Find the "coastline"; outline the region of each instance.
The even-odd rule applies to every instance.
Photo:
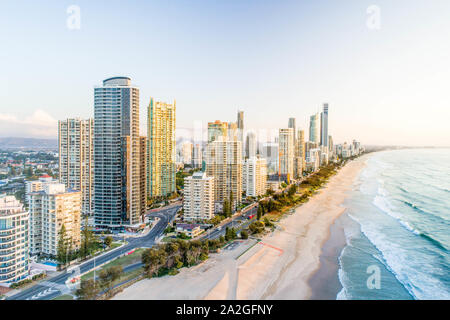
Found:
[[[265,236],[257,244],[242,244],[239,252],[224,250],[219,254],[214,254],[205,262],[195,267],[182,269],[178,275],[169,277],[146,279],[134,284],[112,299],[160,299],[164,300],[179,299],[259,299],[330,299],[334,291],[338,289],[335,281],[330,293],[325,290],[329,277],[337,277],[338,261],[333,264],[333,258],[342,246],[342,236],[335,232],[334,222],[346,211],[342,205],[367,159],[368,154],[348,163],[335,175],[307,202],[295,208],[295,213],[284,216],[279,222],[275,231]],[[169,288],[178,288],[175,292]]]
[[[312,274],[308,281],[308,285],[310,286],[312,292],[310,298],[312,300],[336,300],[336,297],[343,287],[340,282],[338,272],[340,267],[339,264],[339,256],[347,244],[344,229],[345,223],[342,218],[345,217],[345,213],[336,219],[330,230],[330,236],[325,242],[322,247],[322,251],[320,255],[320,262],[318,270]]]

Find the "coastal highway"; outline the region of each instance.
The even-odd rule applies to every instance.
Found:
[[[236,229],[238,228],[243,229],[247,227],[250,223],[254,221],[254,218],[250,220],[247,218],[251,215],[255,215],[256,218],[257,210],[257,206],[256,206],[239,216],[234,218],[222,226],[220,228],[216,227],[211,230],[206,231],[207,233],[199,239],[205,240],[208,239],[216,239],[220,237],[225,235],[226,229],[227,227],[230,228],[234,227]]]
[[[95,264],[93,259],[78,265],[81,275],[94,269],[94,267],[106,263],[131,250],[142,247],[152,247],[157,239],[162,235],[168,224],[168,223],[172,221],[181,205],[176,205],[156,211],[152,211],[146,215],[160,218],[156,225],[145,235],[141,237],[130,237],[127,244],[113,251],[104,254],[95,258]],[[7,300],[50,300],[68,291],[68,288],[65,283],[69,279],[73,277],[73,273],[65,271],[65,272],[58,275],[45,281],[43,281],[8,298]],[[69,268],[73,269],[74,267]]]

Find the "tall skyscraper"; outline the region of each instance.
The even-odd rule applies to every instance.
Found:
[[[145,213],[147,202],[147,136],[140,136],[139,139],[139,181],[140,187],[139,185],[140,208],[140,214],[142,218]]]
[[[288,124],[288,128],[292,128],[294,131],[294,140],[296,140],[296,119],[294,118],[289,118]]]
[[[141,222],[142,207],[146,203],[141,203],[140,178],[141,167],[140,160],[139,111],[139,89],[131,84],[131,79],[127,77],[113,77],[103,81],[103,86],[94,88],[94,211],[95,223],[98,227],[109,228],[116,228],[126,225],[131,226]]]
[[[270,175],[279,173],[279,143],[267,142],[262,145],[262,157],[264,157],[267,161],[267,166],[268,174]]]
[[[82,213],[88,215],[93,214],[93,194],[94,186],[93,182],[94,176],[93,172],[94,168],[94,160],[93,139],[94,123],[93,119],[84,120],[78,119],[69,119],[65,120],[59,120],[58,125],[59,159],[59,181],[64,184],[66,188],[81,191],[82,195]]]
[[[244,112],[242,111],[238,111],[237,118],[237,122],[238,136],[239,142],[240,140],[242,145],[244,142],[243,138],[244,130]]]
[[[303,172],[305,168],[305,150],[304,131],[302,130],[298,130],[297,134],[297,138],[295,141],[295,174],[296,178],[297,178],[301,177]]]
[[[201,144],[198,144],[198,143],[194,145],[193,150],[193,168],[202,168],[203,154],[203,152]]]
[[[22,280],[28,276],[29,266],[29,215],[18,200],[13,196],[0,195],[0,279],[0,283],[13,283]]]
[[[147,185],[147,193],[148,197],[166,196],[176,191],[175,177],[176,173],[176,142],[175,138],[176,112],[176,101],[172,104],[161,102],[156,102],[151,97],[148,109],[148,140]]]
[[[193,143],[188,141],[186,141],[182,144],[181,149],[181,153],[182,163],[190,165],[192,164],[193,154]]]
[[[319,144],[320,142],[320,120],[318,112],[317,114],[312,115],[310,118],[309,137],[309,141]]]
[[[333,140],[331,135],[329,135],[328,142],[328,149],[330,154],[333,153]]]
[[[279,129],[279,176],[281,176],[289,181],[294,178],[294,154],[295,150],[294,141],[294,133],[292,128],[288,128],[286,129]]]
[[[214,177],[215,202],[218,204],[217,209],[222,204],[224,200],[228,200],[231,193],[233,196],[233,203],[235,207],[241,202],[242,192],[242,146],[240,141],[234,140],[230,140],[225,137],[219,137],[218,139],[212,142],[207,145],[206,160],[206,175]]]
[[[323,112],[321,112],[321,122],[320,141],[320,145],[328,147],[328,137],[329,139],[328,130],[328,105],[326,102],[323,107]]]
[[[57,256],[59,235],[63,224],[66,231],[66,238],[70,243],[70,248],[74,251],[80,248],[81,240],[81,191],[67,190],[64,184],[54,182],[45,184],[43,190],[30,193],[30,206],[29,210],[30,214],[30,247],[31,254]]]
[[[247,159],[250,158],[256,157],[257,151],[257,147],[256,134],[253,132],[248,132],[247,134],[245,148],[245,156]]]

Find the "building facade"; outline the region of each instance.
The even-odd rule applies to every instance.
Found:
[[[305,145],[304,134],[304,130],[298,130],[297,135],[295,141],[295,174],[296,178],[298,178],[302,177],[303,172],[305,168]]]
[[[140,185],[140,171],[139,106],[139,89],[131,84],[131,79],[127,77],[113,77],[103,81],[103,86],[94,88],[94,211],[95,225],[101,228],[113,229],[140,223],[142,207]]]
[[[215,194],[214,198],[216,203],[216,211],[218,211],[224,200],[228,200],[231,194],[233,198],[233,206],[235,207],[241,202],[242,194],[242,146],[240,141],[236,140],[230,140],[224,137],[219,137],[218,139],[208,144],[206,155],[206,172],[208,176],[214,177],[214,186]]]
[[[208,131],[208,143],[215,141],[218,137],[222,136],[227,137],[228,135],[228,123],[226,122],[222,122],[218,120],[214,121],[216,122],[208,122],[207,133]]]
[[[203,154],[202,145],[198,143],[193,146],[193,160],[192,162],[193,168],[197,169],[198,168],[202,168],[203,156]]]
[[[315,114],[310,117],[309,137],[309,141],[312,142],[319,144],[320,142],[320,119],[319,114]]]
[[[78,119],[68,119],[58,121],[59,164],[59,181],[64,184],[69,189],[78,190],[82,192],[82,213],[88,215],[93,214],[93,192],[94,186],[93,182],[94,176],[93,172],[94,166],[93,134],[94,126],[93,119],[84,120]]]
[[[24,209],[23,205],[13,196],[0,195],[0,283],[13,283],[24,279],[28,276],[29,266],[29,214]]]
[[[151,97],[148,109],[148,130],[147,175],[147,197],[153,197],[166,196],[171,194],[176,191],[175,177],[176,173],[176,142],[175,138],[176,112],[176,102],[169,104],[162,102],[156,102]]]
[[[256,157],[257,153],[257,143],[256,134],[253,132],[248,132],[247,134],[245,148],[245,156],[247,159],[250,158]]]
[[[321,116],[320,121],[321,119],[320,132],[320,145],[323,146],[328,147],[328,137],[329,139],[328,130],[328,105],[326,102],[323,107],[323,111],[321,112]]]
[[[209,177],[203,172],[195,172],[193,175],[184,179],[184,198],[183,202],[184,216],[184,220],[188,221],[207,220],[211,219],[214,214],[214,177]]]
[[[66,239],[71,243],[70,248],[74,251],[80,248],[81,240],[81,191],[70,190],[66,190],[65,185],[58,183],[50,183],[45,185],[43,191],[34,192],[30,194],[30,252],[34,255],[42,255],[55,257],[57,255],[58,243],[62,226],[64,225],[66,232]]]
[[[294,155],[295,151],[294,140],[294,132],[292,128],[288,128],[286,129],[279,129],[279,176],[281,176],[289,181],[294,178]]]
[[[267,175],[267,162],[265,158],[251,157],[253,158],[246,159],[243,166],[243,190],[246,194],[246,196],[255,197],[261,196],[266,193]]]

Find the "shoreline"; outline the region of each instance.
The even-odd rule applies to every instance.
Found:
[[[237,249],[225,250],[218,254],[213,255],[203,263],[192,268],[183,268],[178,275],[142,280],[127,288],[113,299],[121,300],[158,299],[162,300],[183,299],[191,300],[196,299],[252,300],[273,299],[283,300],[294,299],[330,299],[332,294],[324,289],[329,285],[328,279],[337,275],[338,262],[334,264],[326,256],[333,258],[343,238],[333,230],[337,220],[345,211],[343,204],[365,164],[369,155],[364,155],[346,164],[337,174],[331,177],[327,184],[305,203],[297,207],[293,207],[295,213],[286,215],[278,222],[276,230],[262,237],[261,242],[251,245],[252,240],[242,243]],[[336,282],[331,292],[337,288]],[[176,291],[169,289],[176,287]]]
[[[339,279],[338,271],[340,267],[339,262],[339,258],[343,250],[347,244],[344,229],[345,222],[341,219],[345,216],[345,211],[341,216],[337,218],[330,228],[330,236],[325,242],[322,247],[322,251],[320,255],[320,264],[318,270],[312,274],[308,281],[308,285],[310,286],[312,292],[310,298],[312,300],[336,300],[336,297],[343,287]]]

